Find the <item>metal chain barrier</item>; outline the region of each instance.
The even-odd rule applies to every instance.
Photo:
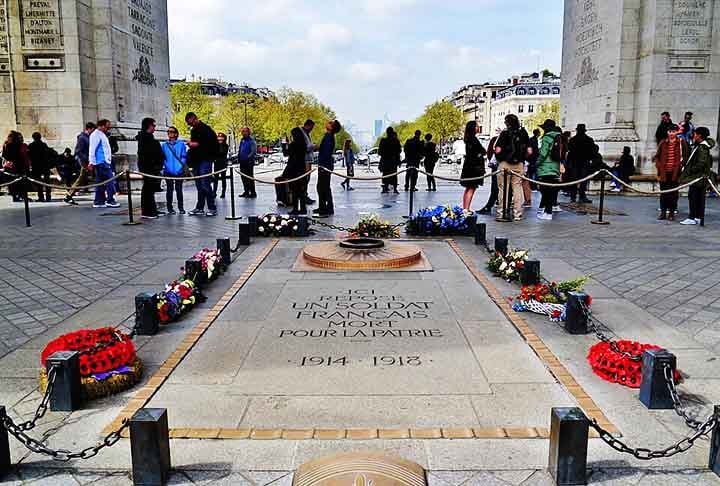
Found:
[[[677,415],[683,419],[688,427],[694,430],[699,430],[703,423],[690,416],[684,408],[677,390],[673,373],[673,371],[669,365],[665,364],[663,371],[669,393],[673,403],[673,407]]]
[[[48,384],[44,395],[32,419],[28,421],[18,424],[14,424],[17,430],[25,432],[34,429],[36,426],[38,421],[45,416],[48,410],[51,396],[57,376],[57,366],[52,366],[48,371]]]
[[[607,343],[614,352],[623,357],[635,362],[642,362],[642,356],[637,356],[625,351],[622,351],[617,344],[617,342],[606,335],[600,328],[599,322],[594,317],[590,308],[581,300],[580,305],[583,312],[587,316],[588,322],[588,328],[593,332],[600,341]]]
[[[347,227],[330,224],[314,218],[309,218],[308,221],[313,224],[330,229],[337,231],[351,233],[356,229]],[[403,222],[390,226],[389,229],[394,230],[405,226],[409,223],[407,221],[403,221]]]

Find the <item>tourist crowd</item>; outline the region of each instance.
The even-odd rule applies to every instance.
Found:
[[[561,212],[558,200],[561,189],[571,203],[588,204],[587,190],[592,175],[603,168],[615,174],[612,191],[621,192],[635,172],[635,164],[630,147],[625,147],[614,168],[605,164],[598,145],[588,134],[585,124],[578,124],[574,134],[564,131],[550,118],[534,130],[531,138],[515,114],[505,116],[505,128],[498,131],[485,148],[478,137],[480,127],[476,121],[467,122],[464,134],[465,155],[459,182],[464,187],[463,208],[470,211],[476,190],[489,178],[491,186],[490,197],[478,214],[489,214],[495,209],[498,220],[523,220],[525,208],[532,208],[532,192],[541,192],[537,216],[541,220],[552,220],[555,213]],[[141,197],[141,217],[154,220],[166,213],[158,209],[155,197],[165,179],[167,214],[185,214],[183,184],[188,179],[195,183],[197,202],[190,216],[217,216],[216,197],[226,198],[229,146],[225,134],[216,132],[193,113],[187,113],[185,120],[190,130],[190,140],[180,140],[177,127],[167,127],[167,141],[161,143],[155,136],[156,120],[145,118],[136,137],[138,169],[143,178]],[[19,176],[30,176],[36,183],[23,179],[7,187],[15,202],[27,201],[29,192],[36,191],[40,202],[51,201],[51,172],[53,168],[68,188],[63,201],[74,205],[78,188],[95,184],[93,208],[120,207],[115,197],[118,191],[117,174],[113,156],[119,149],[117,141],[110,135],[111,121],[104,119],[87,125],[78,136],[74,151],[68,148],[60,155],[43,142],[41,133],[32,133],[32,143],[26,145],[21,133],[11,131],[2,148],[3,168],[0,183],[12,181]],[[673,123],[669,113],[664,112],[656,132],[657,152],[654,159],[661,191],[659,219],[673,221],[678,211],[679,185],[689,184],[689,217],[680,224],[689,225],[699,224],[704,217],[705,196],[708,186],[705,177],[711,176],[713,140],[707,127],[695,127],[692,112],[686,113],[682,124]],[[307,214],[307,206],[317,203],[315,217],[328,217],[335,214],[331,181],[335,165],[336,136],[343,128],[337,120],[326,120],[320,145],[313,144],[311,137],[316,122],[309,120],[292,130],[290,139],[282,148],[288,160],[281,176],[275,179],[277,203],[291,208],[291,215]],[[426,172],[427,191],[437,191],[434,169],[440,157],[432,135],[418,131],[402,145],[394,129],[389,127],[378,145],[379,169],[382,173],[381,194],[398,193],[399,173],[404,172],[404,191],[417,191],[419,170]],[[237,147],[237,160],[243,185],[242,198],[257,198],[254,171],[257,155],[257,144],[246,126]],[[342,142],[342,159],[347,172],[340,187],[351,192],[355,161],[351,139]],[[315,163],[318,168],[316,201],[309,197],[310,174]]]

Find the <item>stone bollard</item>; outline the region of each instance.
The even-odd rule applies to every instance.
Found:
[[[307,216],[299,216],[297,219],[298,223],[298,227],[297,234],[298,237],[305,237],[309,236],[309,221]]]
[[[521,272],[521,284],[525,286],[534,285],[539,284],[541,279],[540,272],[540,261],[534,260],[526,260]]]
[[[500,253],[504,256],[507,255],[509,247],[509,240],[506,238],[502,238],[496,237],[495,239],[495,243],[494,247],[495,251]]]
[[[549,471],[558,486],[583,485],[587,484],[587,462],[589,427],[589,420],[580,408],[553,408],[551,414],[550,448],[549,457]]]
[[[427,229],[427,225],[429,218],[422,216],[417,216],[416,218],[417,234],[414,236],[427,236],[430,234]]]
[[[229,266],[232,262],[230,238],[218,238],[217,241],[217,249],[220,253],[222,260],[222,265],[225,267]]]
[[[720,406],[715,406],[714,409],[715,426],[712,433],[710,445],[710,450],[709,469],[714,472],[718,476],[720,476]]]
[[[473,215],[466,218],[467,225],[467,229],[464,233],[468,236],[474,236],[476,231],[477,221],[477,215],[473,214]]]
[[[48,378],[50,380],[50,372],[51,368],[55,367],[55,379],[50,398],[50,411],[72,412],[79,409],[82,405],[81,388],[81,379],[79,357],[79,353],[75,351],[63,351],[55,353],[48,357],[46,363]]]
[[[171,463],[167,409],[144,408],[137,411],[130,420],[130,437],[133,484],[137,486],[162,486],[166,484],[169,478]]]
[[[675,355],[664,349],[657,349],[655,350],[647,350],[643,353],[642,368],[642,378],[639,397],[640,401],[649,409],[655,410],[660,409],[674,409],[674,404],[667,383],[664,370],[665,366],[669,364],[673,377],[677,364],[677,360]]]
[[[570,292],[568,295],[568,300],[566,306],[566,320],[564,326],[566,331],[570,334],[576,335],[587,334],[589,333],[588,324],[588,316],[586,310],[588,295],[582,292]]]
[[[7,476],[11,471],[12,464],[11,460],[9,440],[8,432],[4,425],[4,418],[6,415],[6,410],[4,406],[0,406],[0,480]]]
[[[157,295],[149,293],[142,293],[135,296],[135,330],[138,335],[150,336],[155,335],[159,332],[159,318],[157,310]]]
[[[250,226],[249,229],[249,233],[251,237],[257,237],[258,217],[259,216],[253,215],[247,217],[247,219]]]
[[[248,222],[242,222],[237,226],[239,227],[238,240],[238,246],[248,246],[251,244],[250,225]]]
[[[487,228],[486,223],[476,223],[475,230],[475,245],[485,246],[487,243]]]
[[[185,279],[193,281],[196,287],[201,288],[207,283],[207,274],[202,269],[202,262],[197,259],[191,259],[186,261],[185,266]]]

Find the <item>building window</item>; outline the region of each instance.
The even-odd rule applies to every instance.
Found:
[[[524,113],[524,105],[519,105],[518,108],[518,112],[520,113]]]
[[[528,105],[528,113],[534,113],[534,105],[530,104],[532,105]]]
[[[526,95],[526,90],[523,88],[518,88],[516,92],[517,95]]]
[[[542,88],[540,94],[543,95],[549,95],[550,93],[550,89],[546,87],[544,88]]]
[[[552,89],[552,93],[558,95],[560,94],[560,88],[559,88],[556,87]]]
[[[529,90],[529,94],[531,95],[535,95],[537,94],[537,90],[534,88],[530,88]]]

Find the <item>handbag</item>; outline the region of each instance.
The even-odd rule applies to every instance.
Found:
[[[10,172],[14,171],[15,167],[13,162],[9,160],[5,160],[3,163],[3,169]]]

